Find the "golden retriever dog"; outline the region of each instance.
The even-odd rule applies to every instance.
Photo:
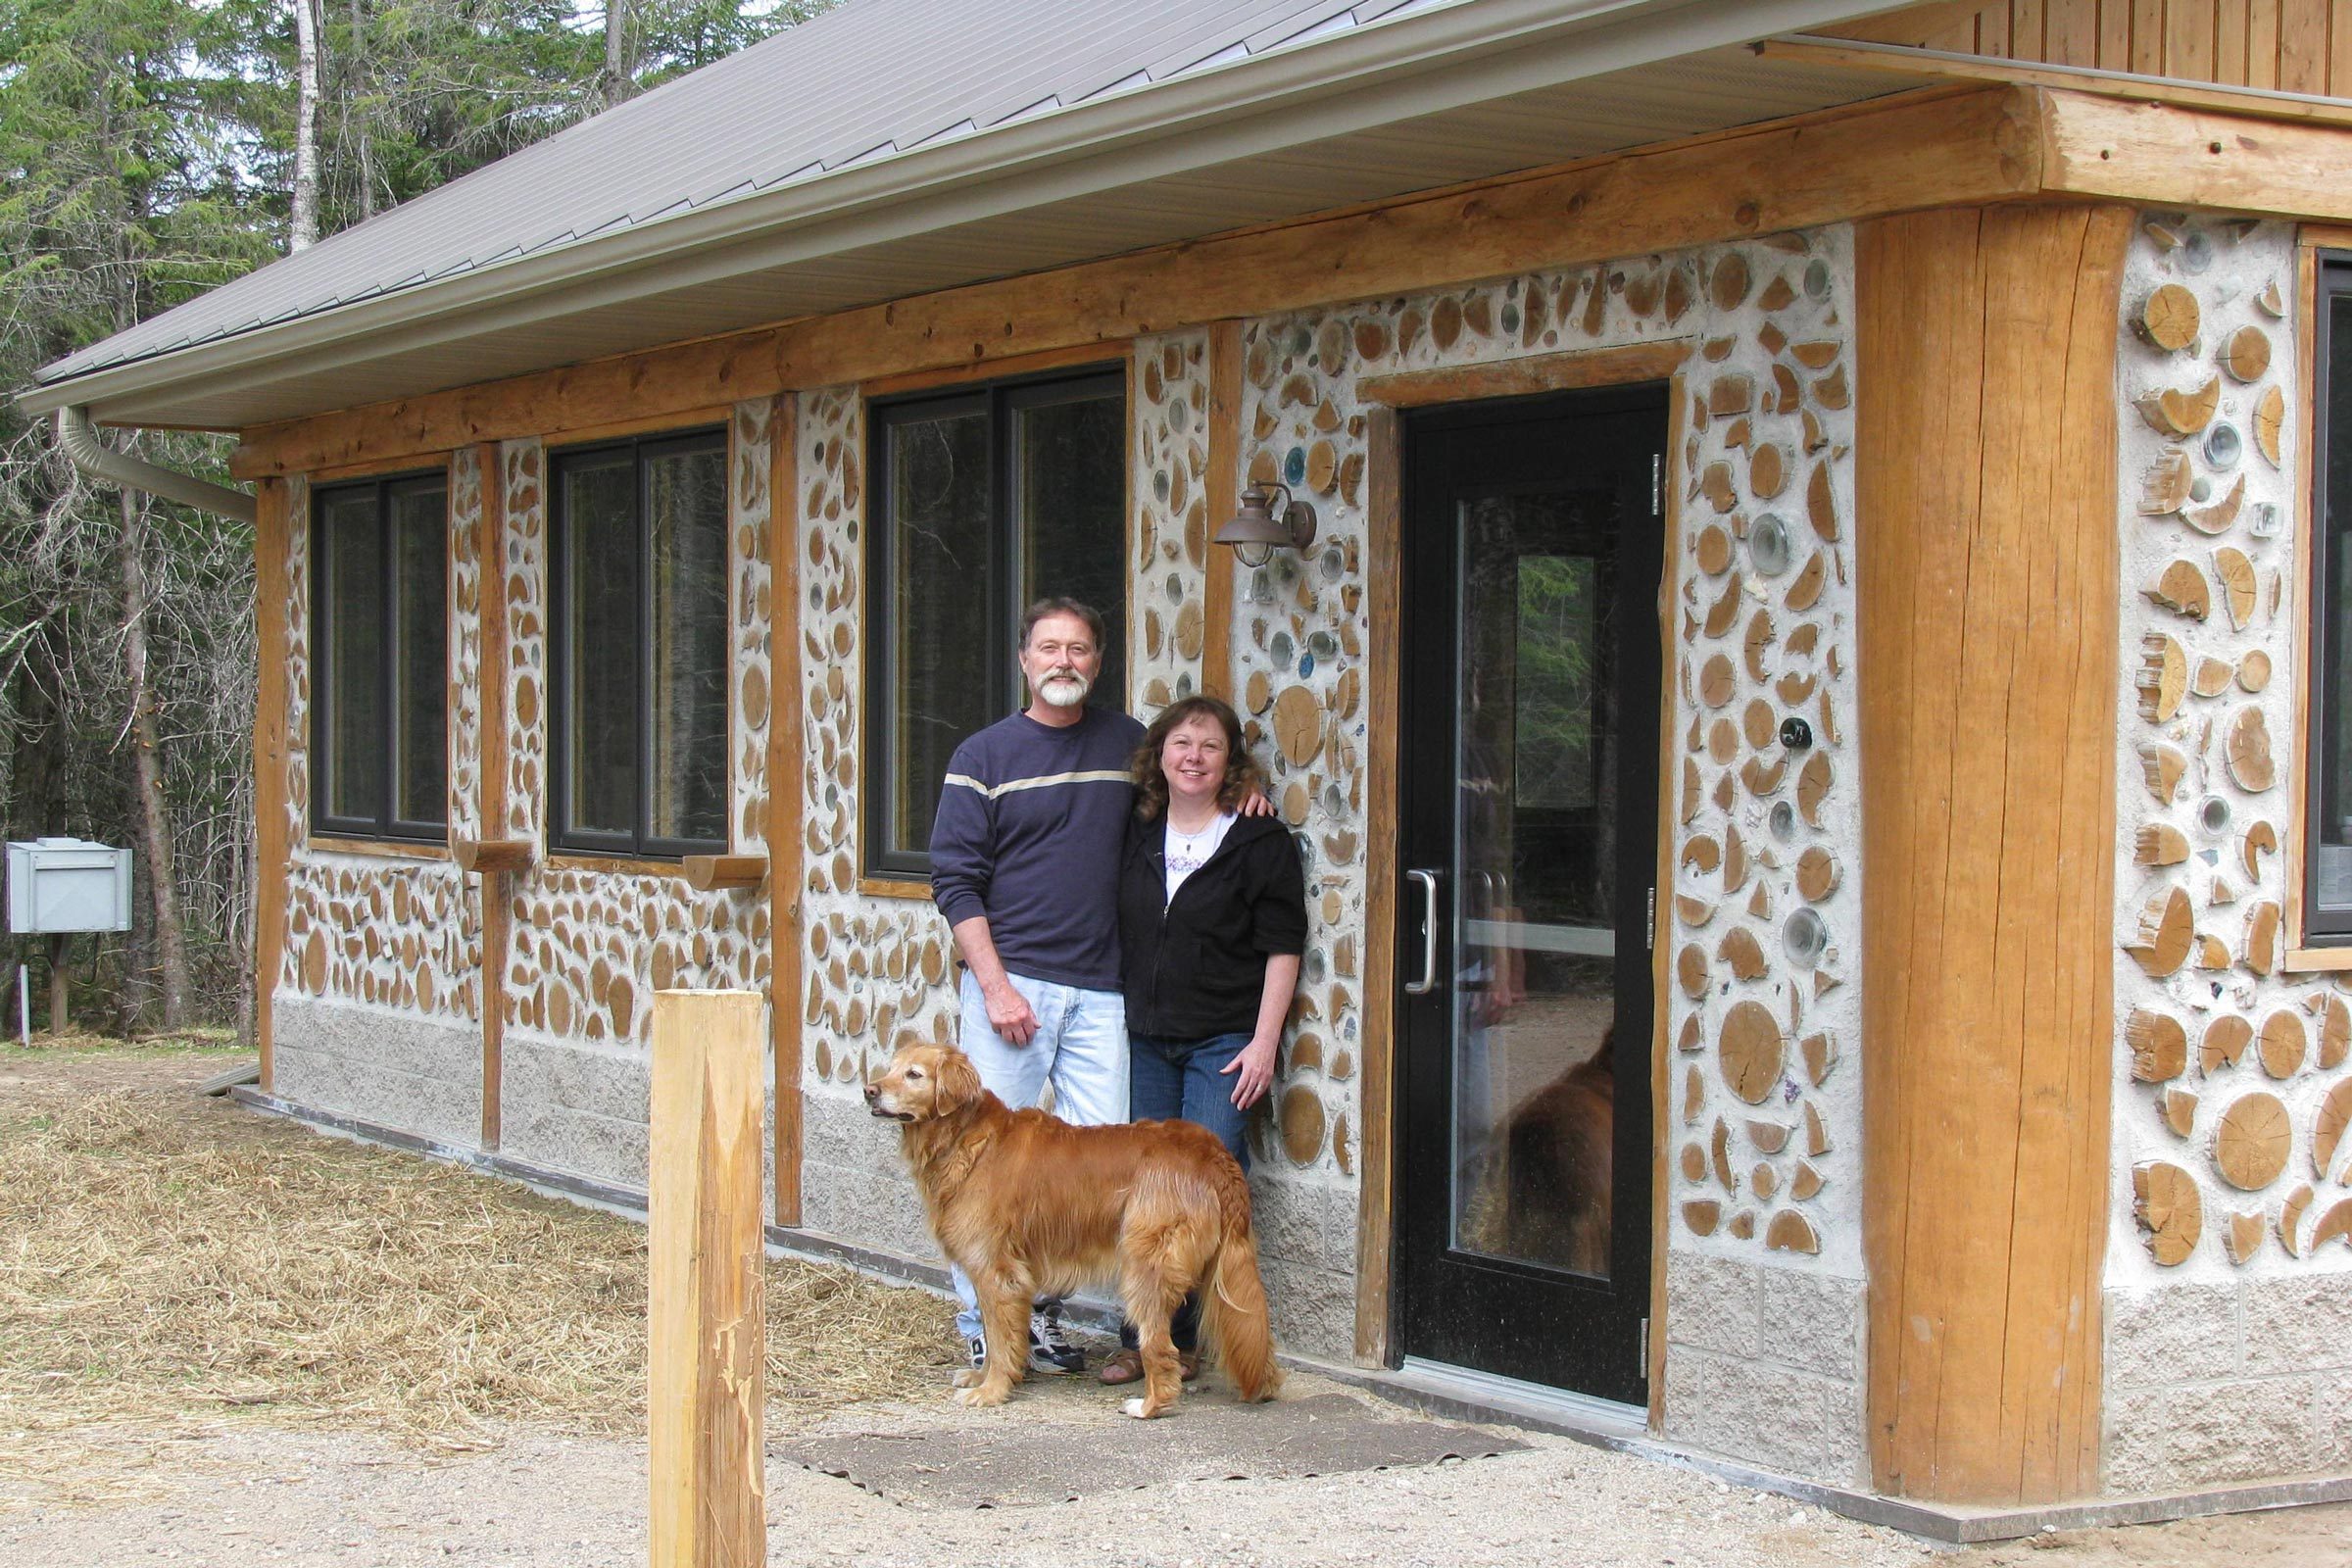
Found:
[[[1243,1401],[1269,1399],[1281,1384],[1252,1235],[1248,1183],[1238,1163],[1208,1129],[1181,1120],[1077,1127],[1038,1109],[1012,1110],[982,1085],[972,1060],[952,1047],[909,1043],[863,1092],[873,1115],[902,1122],[902,1143],[937,1240],[975,1284],[988,1345],[985,1369],[957,1374],[956,1400],[971,1407],[1003,1404],[1024,1372],[1032,1299],[1116,1278],[1128,1319],[1138,1328],[1146,1392],[1123,1402],[1126,1414],[1149,1419],[1172,1407],[1182,1387],[1178,1357],[1170,1337],[1170,1316],[1188,1293],[1200,1288],[1203,1350],[1221,1356]]]

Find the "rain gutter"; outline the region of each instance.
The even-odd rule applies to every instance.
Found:
[[[253,493],[218,484],[107,449],[99,440],[85,407],[71,405],[56,410],[56,425],[59,443],[78,470],[95,479],[179,503],[201,511],[254,524],[258,515]]]

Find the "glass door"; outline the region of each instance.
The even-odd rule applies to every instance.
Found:
[[[1664,388],[1648,387],[1435,410],[1408,422],[1403,866],[1400,913],[1399,1294],[1405,1353],[1636,1403],[1646,1396],[1640,1331],[1648,1297],[1652,880],[1655,876],[1662,536],[1653,482],[1665,438]]]

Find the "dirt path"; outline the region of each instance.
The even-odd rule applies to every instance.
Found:
[[[1311,1476],[1277,1474],[1299,1448],[1262,1442],[1271,1417],[1211,1388],[1190,1397],[1168,1423],[1139,1429],[1116,1414],[1116,1396],[1086,1381],[1032,1382],[1005,1411],[961,1413],[940,1400],[845,1406],[828,1414],[771,1417],[768,1504],[770,1563],[1064,1565],[1207,1565],[1636,1564],[1708,1568],[1861,1568],[1947,1561],[1997,1568],[2352,1568],[2352,1507],[2306,1508],[2129,1530],[2078,1533],[1958,1553],[1676,1468],[1535,1434],[1446,1429],[1313,1378],[1292,1379],[1289,1417],[1344,1424],[1356,1457],[1418,1450],[1422,1461]],[[479,1450],[433,1455],[332,1416],[296,1427],[222,1415],[215,1403],[176,1421],[76,1436],[111,1454],[105,1475],[82,1488],[0,1469],[0,1563],[12,1568],[99,1568],[135,1564],[463,1564],[521,1568],[601,1568],[646,1561],[643,1444],[539,1424],[507,1426]],[[178,1093],[221,1064],[215,1054],[66,1056],[0,1051],[0,1107],[66,1091],[107,1089]],[[951,1471],[1004,1453],[1027,1495],[1040,1470],[1065,1465],[1075,1500],[981,1508],[947,1483]],[[0,1397],[0,1430],[23,1418],[39,1395],[37,1386]],[[1426,1462],[1432,1433],[1465,1455],[1520,1444],[1513,1451]],[[1151,1475],[1153,1447],[1164,1437],[1170,1469]],[[839,1467],[879,1488],[886,1496],[824,1471]]]

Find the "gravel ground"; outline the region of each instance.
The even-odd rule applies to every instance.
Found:
[[[985,1509],[895,1502],[772,1455],[767,1474],[770,1564],[990,1564],[1011,1568],[1222,1565],[1633,1564],[1710,1568],[1808,1568],[1954,1562],[1968,1568],[2352,1568],[2352,1505],[2282,1510],[2154,1527],[2072,1533],[1960,1552],[1673,1467],[1536,1434],[1513,1433],[1531,1447],[1491,1457],[1312,1478],[1180,1480],[1044,1505]],[[605,1568],[647,1560],[643,1443],[581,1435],[549,1426],[511,1426],[479,1451],[430,1454],[347,1423],[288,1427],[195,1413],[166,1428],[87,1434],[110,1461],[66,1493],[0,1469],[0,1564],[10,1568],[101,1568],[130,1564],[496,1565],[500,1568]],[[886,1435],[919,1442],[1042,1422],[1084,1453],[1089,1430],[1115,1421],[1115,1394],[1083,1380],[1030,1382],[1004,1410],[961,1411],[945,1402],[851,1406],[827,1417],[770,1424],[772,1440]],[[85,1086],[194,1080],[219,1063],[199,1058],[145,1063],[129,1055],[71,1065]],[[1244,1435],[1252,1413],[1214,1389],[1187,1398],[1169,1422]],[[1285,1397],[1342,1395],[1371,1423],[1418,1418],[1308,1376],[1293,1376]],[[0,1059],[0,1095],[68,1065]]]
[[[771,1459],[767,1476],[770,1564],[997,1565],[1001,1568],[1207,1568],[1207,1564],[1424,1565],[1558,1563],[1733,1568],[1877,1568],[1931,1563],[2012,1568],[2331,1568],[2352,1563],[2352,1506],[2296,1509],[1952,1550],[1662,1464],[1519,1433],[1533,1447],[1494,1457],[1321,1478],[1181,1482],[1028,1508],[952,1509],[895,1503],[793,1463]],[[499,1568],[618,1568],[646,1561],[644,1451],[638,1444],[517,1429],[488,1452],[430,1457],[362,1434],[234,1427],[160,1441],[130,1499],[80,1504],[30,1501],[0,1481],[0,1560],[14,1568],[122,1568],[122,1564],[495,1565]],[[1060,1384],[1031,1387],[1004,1412],[869,1408],[842,1417],[840,1431],[923,1433],[985,1420],[1046,1420],[1068,1428],[1074,1444],[1102,1418],[1109,1391]],[[1171,1419],[1203,1418],[1224,1400],[1212,1393]],[[1335,1386],[1300,1376],[1289,1394],[1331,1392]],[[1366,1400],[1366,1420],[1402,1419],[1402,1412]]]

